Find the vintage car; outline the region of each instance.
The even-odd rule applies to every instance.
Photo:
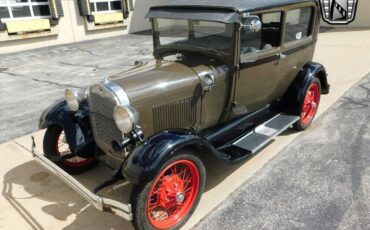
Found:
[[[178,229],[188,220],[199,202],[206,182],[205,159],[214,158],[226,164],[236,164],[248,159],[258,152],[284,130],[294,126],[298,130],[304,130],[310,126],[318,109],[321,94],[329,94],[327,74],[323,65],[312,62],[320,23],[320,11],[318,2],[314,0],[272,0],[268,1],[254,0],[177,0],[151,8],[147,15],[152,25],[155,60],[147,62],[137,61],[134,68],[107,78],[99,84],[93,85],[84,90],[70,89],[65,90],[65,98],[46,109],[40,120],[40,129],[47,129],[44,139],[44,154],[34,153],[35,159],[57,175],[99,210],[113,213],[131,221],[136,229]],[[112,177],[91,191],[71,176],[92,169],[101,160],[114,169]],[[100,190],[123,180],[133,184],[130,202],[126,203],[97,195]]]

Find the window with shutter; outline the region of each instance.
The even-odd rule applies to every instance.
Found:
[[[110,21],[123,21],[123,18],[128,18],[129,14],[129,8],[127,0],[79,0],[80,14],[82,16],[86,16],[88,21],[94,21],[100,23],[100,22],[105,23]]]
[[[63,11],[62,6],[60,0],[0,0],[0,30],[6,30],[6,23],[10,21],[23,21],[29,19],[57,19],[63,16]]]

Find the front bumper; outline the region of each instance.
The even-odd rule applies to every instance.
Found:
[[[62,180],[74,190],[78,193],[87,201],[97,209],[100,211],[108,212],[121,217],[129,221],[133,220],[132,219],[132,212],[130,204],[125,204],[115,200],[102,197],[97,195],[92,192],[82,184],[51,161],[41,154],[37,153],[34,151],[32,152],[33,158],[43,166]]]

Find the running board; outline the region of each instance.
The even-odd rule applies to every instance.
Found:
[[[301,117],[292,115],[280,113],[275,116],[266,122],[258,126],[252,131],[243,136],[236,141],[232,143],[232,146],[242,149],[250,153],[254,154],[271,141],[277,136],[283,132],[291,126],[301,118]]]

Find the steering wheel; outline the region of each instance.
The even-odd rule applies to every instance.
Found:
[[[215,39],[219,39],[219,37],[213,36],[209,37],[206,39],[206,48],[209,49],[207,48],[212,48],[216,50],[217,50],[216,47],[218,47],[213,45],[213,44],[215,41]]]

